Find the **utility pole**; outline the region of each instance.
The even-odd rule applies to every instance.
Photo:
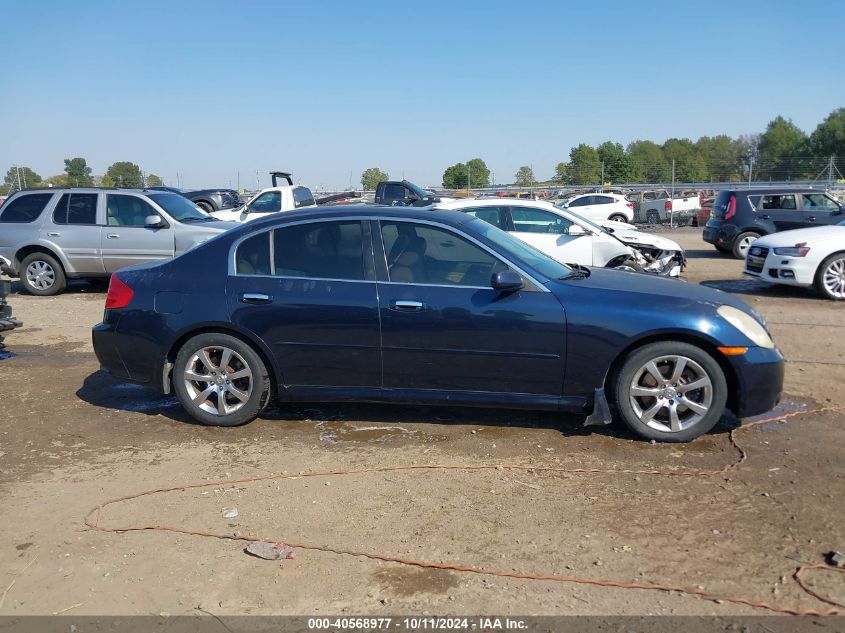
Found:
[[[673,204],[675,196],[675,159],[672,159],[672,179],[670,195],[670,228],[674,228],[674,213],[671,213],[671,207]]]
[[[832,188],[833,184],[834,159],[834,156],[830,156],[828,167],[828,189]]]
[[[471,189],[471,167],[468,162],[467,165],[468,175],[467,190]]]
[[[603,192],[604,184],[603,186],[604,180],[604,175],[605,165],[604,161],[602,161],[601,166],[601,171],[600,188],[601,192]]]
[[[749,163],[749,167],[748,186],[749,190],[751,188],[752,176],[753,170],[754,158],[752,154],[749,158],[750,162]]]

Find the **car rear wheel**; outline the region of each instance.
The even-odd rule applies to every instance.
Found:
[[[175,391],[182,405],[191,416],[203,424],[219,426],[237,426],[251,421],[266,407],[270,396],[270,381],[267,369],[261,358],[247,343],[230,335],[215,333],[197,335],[185,343],[179,351],[174,364],[172,378]]]
[[[628,221],[626,216],[622,214],[616,213],[617,214],[612,214],[608,219],[611,221],[623,222],[627,222]]]
[[[45,253],[37,252],[26,256],[21,263],[20,280],[25,290],[30,294],[40,296],[49,296],[61,293],[66,287],[66,276],[60,263],[53,257]]]
[[[689,441],[709,431],[718,421],[724,411],[727,398],[727,385],[724,373],[717,361],[703,349],[691,344],[675,341],[667,341],[647,345],[632,352],[624,362],[613,385],[612,396],[623,422],[633,431],[644,438],[668,442],[682,442]]]
[[[737,259],[745,259],[748,250],[753,242],[760,237],[757,233],[751,232],[744,232],[737,236],[733,243],[732,252],[733,256]]]
[[[659,214],[655,211],[648,211],[646,219],[648,224],[660,224],[660,219]]]
[[[818,291],[824,296],[829,299],[836,300],[845,300],[845,253],[839,253],[831,256],[824,260],[817,270],[815,283]]]

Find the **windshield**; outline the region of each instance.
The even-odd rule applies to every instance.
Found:
[[[435,194],[431,191],[423,189],[411,182],[405,181],[405,186],[412,190],[416,194],[422,199],[430,197],[435,197]]]
[[[550,279],[557,279],[568,275],[573,271],[570,267],[555,260],[519,239],[478,218],[468,223],[474,231],[482,235],[502,249],[504,253],[512,255],[521,262]]]
[[[210,220],[211,218],[192,202],[180,195],[169,193],[148,195],[148,197],[168,213],[174,220],[179,222],[203,220]]]

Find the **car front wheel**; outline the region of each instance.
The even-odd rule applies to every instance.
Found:
[[[626,216],[622,214],[612,214],[608,219],[611,221],[623,222],[627,222],[628,220]]]
[[[174,364],[172,378],[174,389],[182,405],[191,416],[203,424],[218,426],[237,426],[251,421],[267,406],[270,394],[270,379],[264,362],[251,346],[239,339],[226,334],[206,333],[194,337],[185,343],[179,351]]]
[[[845,300],[845,253],[839,253],[831,256],[824,260],[817,270],[816,277],[816,286],[820,293],[828,299],[837,300]]]
[[[683,442],[692,440],[712,429],[724,412],[727,399],[727,384],[723,370],[711,355],[697,346],[681,342],[667,341],[646,345],[633,351],[624,362],[617,375],[612,394],[618,411],[624,423],[637,434],[645,438],[668,442]]]
[[[37,252],[25,257],[21,263],[20,280],[25,290],[30,294],[40,296],[49,296],[61,293],[66,287],[66,276],[60,263],[53,257],[45,253]]]

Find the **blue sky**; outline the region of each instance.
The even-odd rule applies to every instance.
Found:
[[[270,169],[292,170],[297,182],[324,189],[358,184],[361,172],[372,165],[426,185],[438,185],[445,167],[477,156],[485,160],[499,182],[509,182],[520,165],[532,165],[538,178],[547,178],[575,144],[708,135],[755,133],[781,113],[809,132],[832,110],[845,105],[841,26],[845,13],[842,2],[720,2],[537,2],[457,1],[395,2],[152,0],[140,2],[93,0],[75,2],[0,0],[3,122],[0,165],[3,174],[11,164],[28,165],[44,177],[62,172],[64,157],[84,156],[97,174],[117,160],[130,160],[174,185],[179,172],[186,187],[235,186],[268,186]]]

